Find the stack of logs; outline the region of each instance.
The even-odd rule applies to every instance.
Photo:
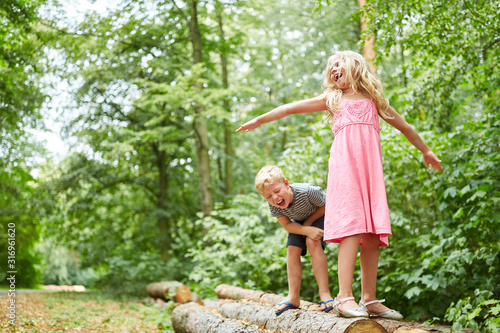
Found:
[[[240,288],[223,284],[214,289],[218,299],[206,299],[202,301],[186,303],[178,306],[172,311],[172,323],[176,333],[209,333],[284,332],[312,332],[317,333],[336,332],[399,333],[414,333],[443,332],[438,329],[424,327],[420,324],[383,319],[351,318],[338,317],[332,313],[324,313],[318,304],[305,301],[301,301],[300,309],[286,311],[279,316],[275,315],[274,305],[283,301],[285,297],[274,294]],[[161,297],[167,295],[176,295],[177,293],[172,282],[148,285],[148,294],[153,297]],[[192,301],[192,297],[188,287],[177,283],[182,300]],[[180,297],[173,300],[182,304]]]

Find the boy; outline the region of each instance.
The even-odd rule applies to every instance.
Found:
[[[287,268],[289,293],[284,302],[278,304],[275,308],[276,315],[279,315],[285,311],[300,308],[300,289],[302,277],[302,266],[300,256],[305,256],[308,248],[311,255],[313,269],[319,288],[320,304],[324,313],[333,310],[333,301],[328,285],[328,272],[327,261],[324,251],[325,243],[322,239],[326,196],[321,188],[312,184],[299,183],[289,184],[281,169],[275,166],[265,166],[257,174],[255,180],[255,186],[259,193],[268,201],[271,215],[275,217],[288,233],[287,248]]]

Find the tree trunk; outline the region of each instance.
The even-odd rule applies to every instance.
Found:
[[[233,186],[232,164],[234,156],[234,150],[232,146],[232,135],[233,131],[230,123],[226,118],[223,123],[224,129],[225,154],[224,163],[225,174],[224,175],[224,193],[228,195],[232,194]],[[222,84],[224,89],[228,89],[229,85],[228,81],[227,58],[225,40],[222,17],[223,5],[219,2],[217,2],[217,15],[219,31],[219,38],[222,46],[219,51],[220,53],[222,72]],[[230,108],[227,96],[223,101],[223,107],[230,117]]]
[[[178,303],[184,303],[192,301],[192,296],[191,291],[188,287],[181,283],[176,281],[165,281],[161,282],[151,283],[147,285],[146,290],[147,293],[150,297],[163,299],[166,300],[172,300]]]
[[[165,214],[167,210],[166,204],[168,199],[167,194],[168,183],[167,166],[167,157],[166,152],[160,149],[158,144],[154,144],[153,147],[156,156],[158,172],[159,193],[157,199],[157,208],[160,212],[157,223],[158,225],[159,239],[160,251],[161,255],[164,260],[169,260],[171,255],[170,252],[171,247],[170,230],[171,226],[168,218]]]
[[[200,105],[195,105],[194,108],[195,114],[194,127],[196,134],[196,146],[198,161],[198,172],[199,176],[202,212],[206,215],[210,213],[213,207],[211,185],[209,150],[208,130],[206,118],[204,114],[204,108]],[[192,0],[190,6],[190,16],[189,25],[192,47],[193,64],[197,64],[202,62],[202,37],[198,22],[198,13],[197,8],[198,4],[198,0]],[[200,85],[196,87],[201,91],[204,88]]]
[[[248,325],[238,321],[222,318],[214,314],[207,309],[195,303],[189,303],[176,307],[172,312],[171,316],[173,327],[176,333],[263,333],[265,332],[253,326]]]
[[[367,35],[364,42],[363,47],[363,55],[369,64],[371,69],[373,73],[377,73],[377,68],[374,62],[376,57],[376,53],[374,48],[375,38],[374,34],[372,33]],[[368,16],[365,9],[366,0],[359,0],[359,5],[361,9],[362,9],[364,13],[361,17],[361,33],[363,33],[367,28]]]

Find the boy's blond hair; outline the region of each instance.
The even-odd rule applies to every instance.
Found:
[[[262,168],[257,174],[255,178],[255,186],[258,192],[262,195],[266,188],[272,184],[276,181],[281,181],[279,182],[285,183],[286,179],[281,169],[277,166],[267,165]]]

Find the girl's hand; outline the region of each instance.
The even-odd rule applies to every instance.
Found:
[[[441,163],[442,161],[438,159],[434,153],[430,150],[428,152],[424,153],[423,154],[424,160],[427,167],[428,168],[431,166],[435,169],[442,171]]]
[[[244,131],[248,132],[260,126],[260,124],[255,118],[240,126],[236,131],[237,132]]]

